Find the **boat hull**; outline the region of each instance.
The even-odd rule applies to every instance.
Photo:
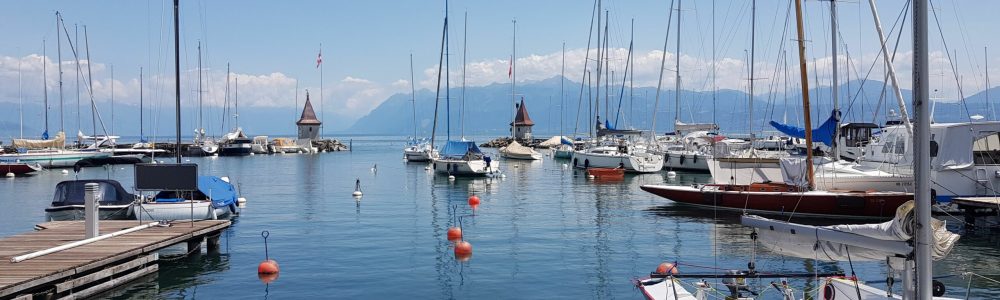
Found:
[[[0,173],[5,173],[3,174],[11,173],[15,175],[21,175],[33,173],[41,170],[42,166],[36,163],[9,162],[0,162]]]
[[[620,167],[624,168],[626,172],[637,173],[652,173],[661,171],[663,167],[663,156],[644,153],[640,155],[614,154],[607,154],[589,153],[582,151],[578,151],[573,154],[572,162],[574,167],[586,169],[589,168],[616,168]]]
[[[913,194],[892,192],[845,192],[815,191],[799,192],[784,184],[756,184],[747,186],[708,185],[699,187],[682,186],[642,185],[643,190],[675,202],[724,209],[756,212],[766,214],[808,216],[839,218],[888,219],[894,216],[896,208],[913,198]]]
[[[572,150],[571,150],[558,149],[554,151],[553,157],[559,159],[571,159],[574,151]]]
[[[540,153],[534,152],[529,154],[525,153],[508,153],[501,151],[501,157],[508,159],[521,160],[540,160],[542,157]]]
[[[110,157],[112,154],[95,151],[74,151],[53,150],[49,151],[45,151],[0,155],[0,159],[14,159],[23,163],[36,163],[43,168],[71,168],[80,160],[88,158],[93,158]]]
[[[433,162],[433,167],[436,173],[443,175],[464,176],[488,176],[499,175],[500,172],[495,163],[488,164],[483,160],[472,160],[468,161],[464,160],[458,160],[440,159]]]
[[[431,161],[436,154],[436,151],[420,150],[412,149],[410,148],[404,149],[404,158],[412,162],[426,162]]]
[[[253,153],[252,148],[250,144],[232,144],[228,145],[224,145],[219,151],[219,156],[247,156]]]
[[[85,209],[84,205],[67,205],[61,206],[49,207],[45,209],[48,221],[60,221],[83,220],[85,217]],[[134,219],[133,212],[129,205],[102,205],[98,207],[98,217],[102,220],[130,220]]]
[[[227,218],[233,213],[230,207],[214,207],[210,201],[186,201],[182,202],[161,203],[151,202],[142,203],[133,207],[133,213],[137,218],[155,220],[210,220]]]
[[[710,155],[687,153],[680,153],[668,152],[664,154],[664,169],[673,170],[681,170],[701,172],[709,172],[709,166],[708,161],[711,157]]]

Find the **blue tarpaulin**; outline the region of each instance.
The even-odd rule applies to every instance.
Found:
[[[605,129],[612,130],[616,130],[616,128],[612,127],[608,120],[605,120]]]
[[[198,176],[198,191],[212,201],[214,207],[223,207],[236,204],[238,196],[233,185],[216,176]],[[185,200],[178,197],[175,192],[169,191],[165,191],[160,193],[155,197],[157,202],[180,202]]]
[[[561,144],[573,146],[574,145],[573,142],[565,137],[561,137]]]
[[[481,151],[475,143],[471,141],[448,141],[439,153],[441,157],[446,158],[459,158],[465,156],[469,152],[479,154],[483,153]]]
[[[827,145],[834,145],[832,143],[839,117],[839,110],[834,110],[831,115],[822,125],[817,128],[812,130],[812,136],[813,142],[821,142]],[[789,136],[797,138],[805,138],[805,129],[800,127],[779,123],[775,121],[770,121],[769,124],[779,131]]]

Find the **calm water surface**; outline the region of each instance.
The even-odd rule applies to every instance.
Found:
[[[507,177],[502,179],[456,179],[453,183],[424,169],[425,164],[407,163],[401,159],[402,138],[388,137],[354,138],[354,151],[313,155],[260,155],[251,157],[184,158],[199,164],[200,173],[231,177],[249,201],[242,214],[222,237],[222,251],[185,257],[182,249],[166,249],[158,275],[147,277],[105,296],[126,299],[314,298],[375,299],[403,298],[430,299],[452,298],[471,299],[642,298],[631,280],[648,274],[662,261],[675,261],[709,268],[744,269],[755,253],[758,270],[799,272],[851,270],[848,263],[827,263],[775,255],[754,247],[747,228],[738,225],[738,214],[678,205],[640,190],[642,184],[687,184],[709,181],[709,175],[680,173],[676,179],[668,179],[664,173],[626,176],[621,182],[596,182],[550,158],[534,162],[498,160]],[[55,184],[74,176],[47,171],[37,176],[1,180],[0,237],[25,232],[46,219],[43,210],[50,202]],[[968,271],[984,274],[1000,274],[1000,238],[991,233],[965,233],[959,244],[945,261],[936,263],[936,275],[953,275]],[[470,261],[457,262],[445,234],[457,217],[463,218],[465,238],[475,247]],[[256,265],[265,258],[261,230],[270,230],[269,253],[281,265],[280,279],[266,286],[257,279]],[[128,189],[132,189],[132,166],[86,169],[79,178],[116,178]],[[885,280],[885,266],[877,262],[854,262],[854,270],[865,280]],[[1000,298],[1000,286],[978,279],[973,281],[973,298]],[[967,280],[959,276],[944,278],[950,296],[965,297]],[[356,179],[361,179],[364,196],[359,202],[350,196]],[[483,204],[473,213],[466,203],[470,194],[480,195]],[[816,284],[793,280],[798,296]],[[681,272],[714,272],[686,265]],[[774,289],[763,292],[764,299],[778,299]]]

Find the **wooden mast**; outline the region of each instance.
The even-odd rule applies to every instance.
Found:
[[[807,64],[805,56],[804,35],[801,0],[795,0],[796,10],[797,40],[798,45],[800,72],[801,79],[804,123],[806,145],[807,161],[806,163],[807,169],[808,190],[814,188],[814,180],[813,157],[812,150],[813,146],[812,139],[812,127],[810,114],[809,95]]]

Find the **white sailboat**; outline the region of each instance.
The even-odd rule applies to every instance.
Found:
[[[523,96],[519,104],[516,103],[516,24],[516,19],[513,23],[513,37],[511,63],[511,96],[512,102],[515,106],[515,111],[512,122],[510,123],[511,129],[511,143],[506,146],[499,149],[500,156],[507,159],[524,160],[540,160],[542,155],[530,147],[522,145],[518,142],[519,136],[518,137],[519,129],[525,127],[529,128],[534,125],[528,114],[525,105]],[[525,139],[531,139],[530,133],[528,133]]]
[[[415,85],[413,71],[413,59],[411,53],[410,57],[411,89],[411,100],[413,115],[413,138],[404,149],[404,159],[411,162],[428,162],[438,157],[438,151],[432,147],[431,144],[424,140],[417,140],[417,133],[416,105],[415,100]]]

